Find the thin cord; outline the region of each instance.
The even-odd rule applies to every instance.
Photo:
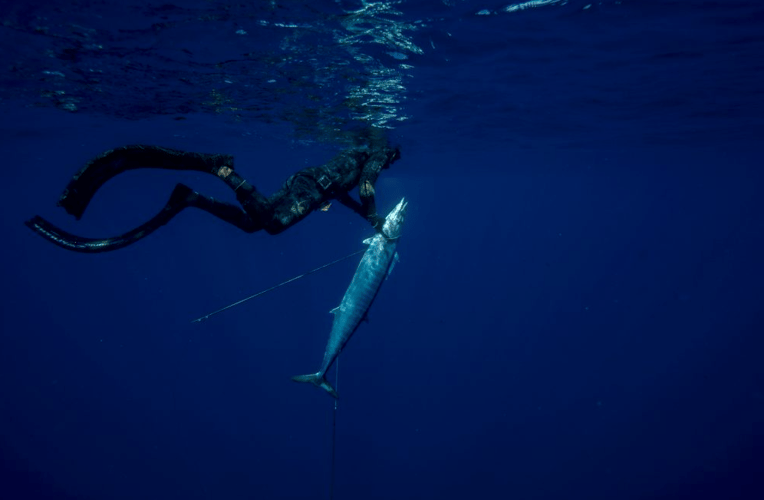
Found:
[[[227,306],[191,321],[193,323],[198,323],[208,319],[212,316],[250,300],[296,280],[300,279],[308,275],[333,265],[366,251],[366,249],[363,249],[331,262],[306,272],[262,291],[233,303]]]
[[[333,500],[335,481],[335,466],[336,444],[336,423],[338,400],[334,399],[334,404],[332,430],[332,440],[331,463],[330,495],[329,499]],[[339,361],[339,354],[335,362],[335,391],[339,390],[338,389]]]

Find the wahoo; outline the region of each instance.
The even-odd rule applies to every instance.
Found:
[[[320,370],[313,374],[296,376],[291,379],[297,382],[308,382],[322,388],[335,398],[338,398],[338,394],[325,378],[325,374],[366,315],[383,282],[392,270],[398,256],[395,250],[406,214],[407,204],[403,198],[386,217],[381,233],[364,241],[369,247],[366,251],[339,306],[330,312],[335,316]]]

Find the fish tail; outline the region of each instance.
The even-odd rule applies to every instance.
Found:
[[[314,374],[301,375],[292,377],[292,380],[296,382],[311,383],[316,386],[322,388],[327,391],[330,395],[336,399],[338,399],[338,394],[325,378],[322,373],[319,372]]]

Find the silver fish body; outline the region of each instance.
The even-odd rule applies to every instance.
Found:
[[[334,315],[333,324],[320,369],[317,373],[292,377],[294,381],[311,383],[326,390],[329,394],[336,398],[338,394],[325,378],[325,374],[366,315],[384,281],[391,271],[397,259],[396,246],[401,234],[402,226],[405,219],[407,204],[403,198],[387,216],[381,232],[365,241],[369,246],[365,253],[339,306],[331,311]]]

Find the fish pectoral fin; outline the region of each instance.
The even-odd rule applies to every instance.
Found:
[[[372,243],[373,237],[372,238],[368,238],[364,240],[363,239],[363,244],[368,245],[370,245]]]
[[[338,306],[329,311],[330,314],[336,314],[340,312],[340,307]]]

